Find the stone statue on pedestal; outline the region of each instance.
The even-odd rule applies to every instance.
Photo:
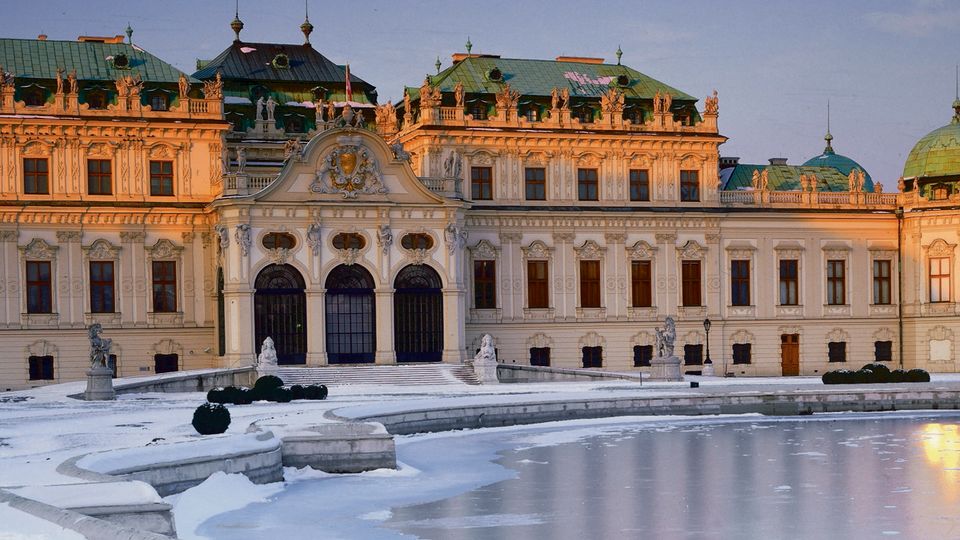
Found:
[[[495,384],[499,382],[497,374],[497,366],[496,351],[491,334],[486,334],[482,337],[480,349],[473,359],[473,369],[478,379],[481,384]]]
[[[91,368],[87,373],[87,387],[82,398],[89,401],[100,400],[114,400],[116,395],[112,383],[113,371],[108,365],[112,343],[111,339],[101,337],[102,327],[100,323],[94,323],[88,329],[88,335],[90,343],[90,356]]]
[[[656,339],[655,349],[656,355],[651,361],[652,372],[651,373],[651,379],[655,380],[682,381],[683,379],[680,369],[680,358],[674,354],[674,345],[676,337],[676,333],[675,322],[672,316],[668,316],[665,321],[664,327],[655,329]]]
[[[266,337],[262,344],[260,353],[257,360],[256,367],[259,375],[272,374],[278,369],[278,361],[277,354],[272,337]]]

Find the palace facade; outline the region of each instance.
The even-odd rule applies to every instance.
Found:
[[[538,61],[458,52],[449,67],[405,90],[403,103],[378,104],[374,88],[311,48],[309,21],[304,21],[304,45],[243,42],[235,19],[236,41],[191,77],[119,37],[68,41],[0,39],[0,268],[0,390],[81,379],[88,366],[86,326],[98,321],[113,341],[117,376],[252,364],[264,337],[273,337],[282,364],[314,366],[369,363],[460,362],[473,356],[484,333],[493,335],[500,362],[627,371],[649,369],[655,329],[669,315],[677,320],[677,348],[687,372],[699,372],[708,357],[720,372],[741,376],[808,375],[874,361],[951,373],[959,369],[956,247],[960,237],[960,99],[951,122],[922,139],[910,153],[897,193],[887,193],[854,160],[835,153],[829,132],[825,152],[796,167],[779,158],[758,166],[720,157],[719,102],[716,92],[702,100],[619,63],[577,56]]]

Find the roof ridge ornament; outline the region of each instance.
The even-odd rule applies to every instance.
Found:
[[[235,13],[235,18],[230,24],[231,29],[235,32],[235,42],[240,42],[240,33],[244,27],[243,22],[239,18],[239,0],[236,0]]]
[[[823,152],[825,154],[830,154],[835,153],[832,147],[832,143],[833,137],[830,132],[830,101],[828,98],[827,107],[827,130],[824,139],[826,142],[826,146]]]
[[[618,47],[615,53],[615,55],[617,59],[617,65],[621,65],[621,58],[623,54],[623,50],[622,52],[621,47],[618,43]]]
[[[955,124],[960,123],[960,64],[956,64],[956,88],[955,99],[951,107],[954,109],[954,115],[951,121],[951,123]]]
[[[300,28],[305,37],[304,46],[310,46],[310,35],[314,29],[314,26],[310,23],[309,19],[308,8],[308,0],[304,0],[305,6],[305,18],[304,22],[300,26]]]

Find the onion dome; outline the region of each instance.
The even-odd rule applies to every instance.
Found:
[[[960,176],[960,97],[953,102],[954,115],[950,123],[925,135],[914,146],[909,154],[904,166],[903,175],[904,179]]]
[[[846,176],[854,169],[859,169],[864,172],[865,177],[864,182],[864,191],[871,192],[874,190],[874,185],[870,176],[862,166],[854,160],[848,157],[836,153],[832,147],[832,143],[833,137],[828,130],[824,138],[826,145],[822,154],[811,158],[802,164],[802,166],[823,167],[833,168]]]

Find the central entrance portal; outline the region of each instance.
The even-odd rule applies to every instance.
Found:
[[[437,272],[427,265],[410,265],[402,269],[398,274],[395,281],[394,318],[396,358],[398,362],[438,362],[442,360],[443,340],[443,309],[442,305],[441,280]]]
[[[374,279],[361,265],[338,265],[329,274],[326,281],[326,339],[328,364],[354,364],[374,362],[376,342],[375,323]]]
[[[255,282],[256,291],[254,298],[255,340],[258,355],[265,337],[271,337],[274,342],[277,353],[278,364],[304,364],[306,360],[307,343],[306,330],[305,283],[300,273],[293,266],[273,264],[266,267],[259,273]]]

